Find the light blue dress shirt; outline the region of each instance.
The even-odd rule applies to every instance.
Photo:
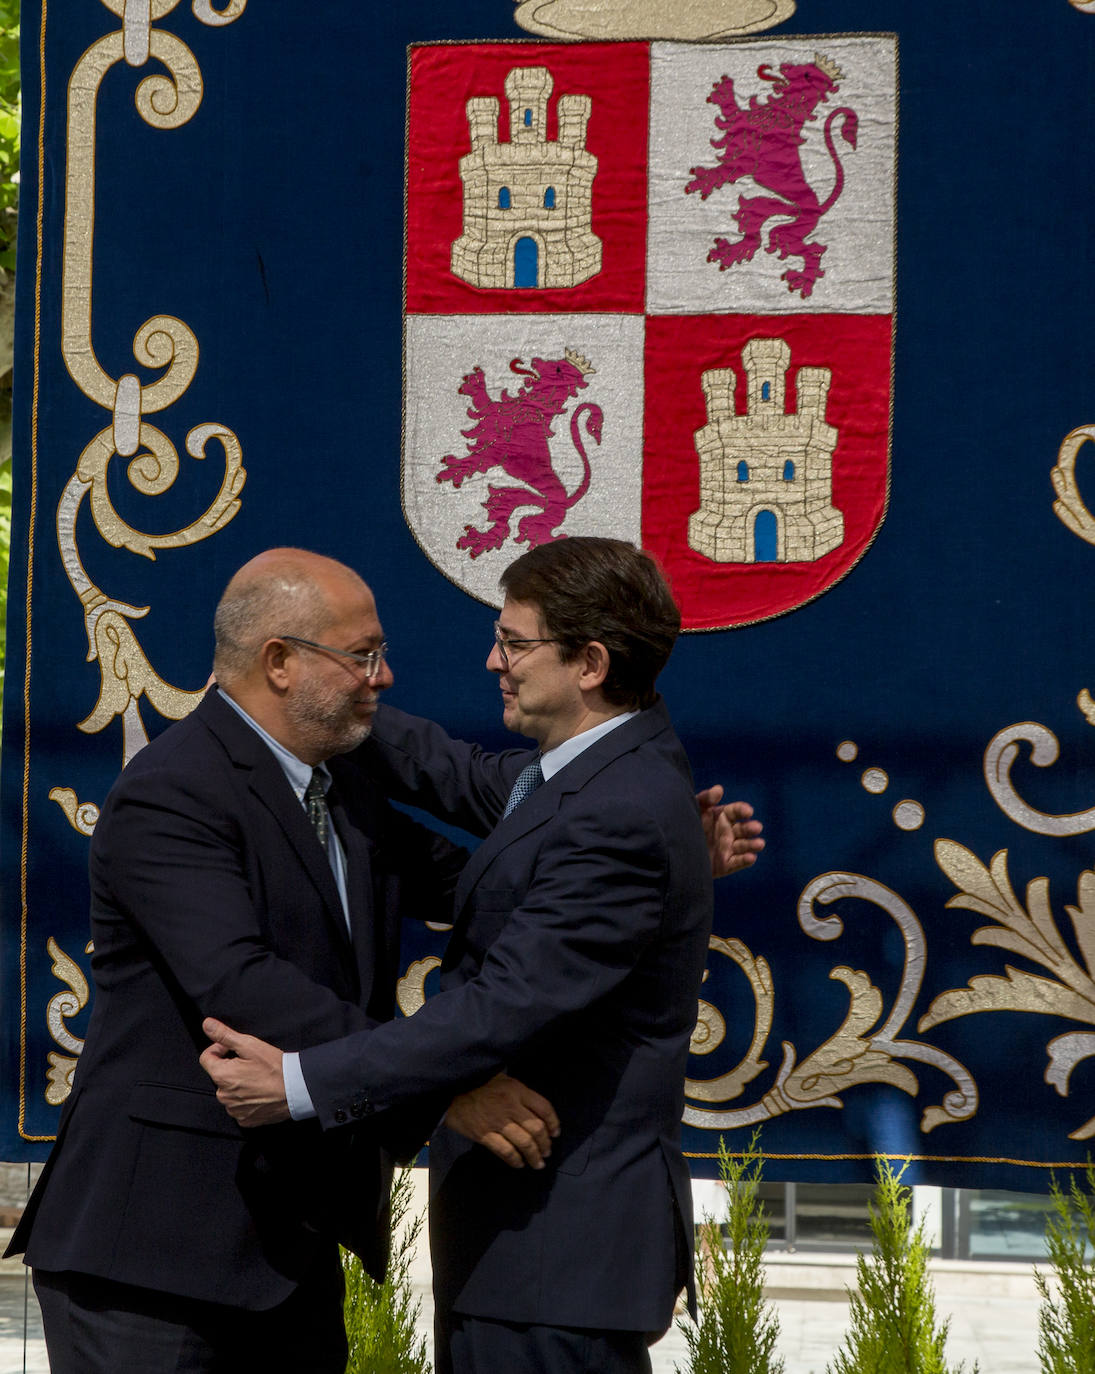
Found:
[[[273,752],[297,798],[306,811],[304,795],[314,770],[281,744],[273,737],[221,688],[221,696],[252,729],[260,736]],[[299,1065],[299,1055],[287,1052],[283,1057],[283,1074],[290,1113],[293,1119],[304,1119],[316,1115]],[[346,856],[333,822],[328,828],[327,855],[335,878],[347,931],[350,931]],[[318,765],[326,793],[331,783],[330,774],[325,763]]]

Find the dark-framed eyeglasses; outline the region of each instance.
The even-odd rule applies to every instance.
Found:
[[[538,638],[525,638],[505,637],[500,624],[497,620],[494,624],[494,637],[504,666],[509,668],[514,660],[511,656],[511,651],[516,649],[525,652],[531,652],[531,648],[546,643],[561,643],[561,639],[544,637]]]
[[[355,667],[363,669],[367,677],[376,677],[388,657],[390,646],[386,640],[377,648],[366,652],[351,651],[324,644],[291,634],[283,634],[275,637],[283,640],[316,650],[338,655],[351,661]]]

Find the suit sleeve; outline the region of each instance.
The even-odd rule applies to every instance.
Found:
[[[457,884],[468,859],[468,851],[391,807],[386,805],[383,831],[385,843],[384,856],[387,868],[398,876],[401,884],[400,918],[451,924],[453,917],[453,900]]]
[[[647,808],[624,800],[606,811],[575,807],[556,822],[537,857],[536,875],[521,905],[512,911],[506,905],[507,894],[477,887],[475,928],[490,926],[490,906],[497,905],[498,930],[474,979],[431,997],[412,1018],[304,1051],[300,1061],[312,1100],[325,1127],[390,1108],[420,1093],[462,1091],[502,1068],[540,1036],[607,995],[624,980],[662,928],[670,858],[663,834]]]
[[[256,894],[249,887],[244,858],[245,841],[240,818],[229,813],[213,785],[198,789],[163,770],[123,780],[93,839],[90,859],[97,959],[107,979],[113,960],[125,958],[125,946],[135,935],[184,1010],[192,1009],[196,1037],[200,1044],[200,1019],[209,1014],[285,1048],[298,1048],[371,1023],[358,1006],[341,998],[275,951],[259,919]],[[286,844],[286,862],[292,862],[292,852]]]
[[[361,751],[391,797],[418,807],[477,836],[485,836],[500,820],[515,778],[532,755],[526,750],[511,750],[492,755],[477,745],[454,739],[433,722],[382,704],[377,711],[372,734]]]

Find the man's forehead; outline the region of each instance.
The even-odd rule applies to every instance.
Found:
[[[540,629],[542,623],[540,607],[536,603],[517,601],[507,595],[499,615],[499,624],[503,631],[508,632],[516,636],[519,630]]]
[[[360,578],[337,578],[325,588],[325,600],[332,624],[337,624],[353,637],[383,638],[375,599],[369,587]]]
[[[346,628],[347,632],[352,634],[377,638],[382,637],[382,628],[375,604],[371,598],[367,602],[359,601],[355,604],[344,606],[342,614],[336,615],[335,621]]]

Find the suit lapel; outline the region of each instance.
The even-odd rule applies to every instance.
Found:
[[[471,893],[490,864],[501,851],[549,819],[557,809],[561,793],[546,781],[504,820],[499,822],[472,854],[460,877],[454,899],[454,921],[458,922],[463,907]]]
[[[277,759],[261,737],[212,689],[197,708],[205,722],[222,744],[235,766],[248,772],[248,786],[253,796],[272,816],[284,834],[287,850],[294,855],[307,872],[321,897],[327,923],[339,949],[349,954],[349,938],[334,874],[312,826]]]
[[[499,822],[472,855],[460,879],[455,898],[455,911],[457,921],[468,898],[495,857],[510,845],[518,841],[549,819],[557,812],[565,797],[581,790],[591,778],[616,759],[647,742],[672,726],[660,697],[655,705],[603,736],[537,789],[505,819]],[[525,763],[527,759],[516,765],[515,777]]]

